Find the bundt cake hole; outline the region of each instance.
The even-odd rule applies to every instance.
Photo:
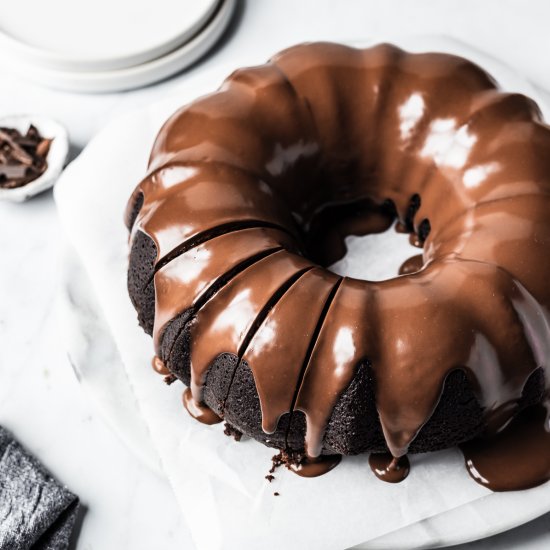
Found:
[[[309,223],[302,224],[307,256],[311,260],[341,276],[347,276],[359,279],[377,281],[387,280],[399,275],[412,273],[422,268],[424,262],[418,256],[418,248],[422,248],[430,232],[431,227],[428,219],[421,220],[416,233],[414,219],[420,208],[421,202],[420,195],[414,194],[410,199],[405,215],[399,219],[397,209],[393,201],[388,199],[379,204],[369,198],[365,198],[338,204],[328,203],[318,208]],[[403,264],[407,264],[406,269],[402,270]],[[393,251],[390,256],[388,250]]]
[[[368,198],[344,203],[329,203],[320,207],[308,223],[303,225],[307,255],[311,259],[323,267],[327,267],[344,257],[347,250],[345,239],[351,235],[361,236],[380,233],[388,229],[395,219],[395,207],[391,201],[387,201],[380,205]]]
[[[363,280],[380,281],[391,279],[403,273],[410,273],[422,268],[423,262],[418,260],[418,248],[412,244],[408,234],[395,230],[398,222],[394,221],[384,232],[359,235],[352,234],[345,237],[345,254],[341,259],[327,266],[329,270],[341,276],[345,276]],[[411,260],[415,257],[414,269],[409,269],[405,272],[401,271],[402,266]],[[416,235],[410,234],[414,236],[413,240],[417,240]]]

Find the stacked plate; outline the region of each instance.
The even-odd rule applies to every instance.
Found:
[[[0,63],[17,73],[47,86],[80,92],[111,92],[143,86],[168,77],[192,64],[205,54],[217,41],[230,23],[238,0],[156,0],[152,2],[136,2],[132,0],[84,0],[77,2],[73,0],[50,0],[46,2],[15,2],[0,3]]]

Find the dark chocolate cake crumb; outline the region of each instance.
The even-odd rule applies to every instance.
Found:
[[[224,425],[224,434],[228,436],[229,437],[233,437],[235,441],[239,442],[241,439],[243,434],[233,426],[226,422]]]
[[[282,452],[281,450],[278,454],[273,456],[271,460],[272,460],[272,465],[269,471],[269,474],[273,474],[277,468],[281,466],[283,463],[282,456]]]
[[[301,464],[305,461],[306,457],[303,452],[295,451],[289,449],[285,450],[281,450],[277,455],[272,456],[272,466],[268,473],[273,474],[277,468],[284,465],[287,469],[291,469],[291,466],[295,466]]]
[[[46,160],[52,140],[43,138],[34,126],[30,125],[25,135],[12,128],[0,127],[0,188],[8,189],[21,187],[34,180],[44,173],[47,167]]]
[[[291,469],[291,466],[296,466],[301,464],[306,461],[306,456],[303,452],[291,450],[287,450],[282,453],[284,464],[287,469]]]
[[[163,380],[164,380],[165,384],[170,385],[176,381],[177,379],[177,377],[175,375],[171,374],[166,376],[165,376]]]
[[[275,478],[275,476],[271,474],[269,474],[265,476],[265,478],[270,484]]]

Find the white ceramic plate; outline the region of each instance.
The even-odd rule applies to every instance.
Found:
[[[187,42],[166,54],[143,63],[113,70],[83,71],[52,69],[47,66],[26,62],[18,56],[14,56],[0,48],[1,63],[12,71],[25,78],[46,86],[76,92],[102,93],[119,91],[144,86],[168,77],[193,64],[212,48],[226,29],[231,20],[237,4],[237,0],[221,0],[215,12],[205,25]]]
[[[24,62],[53,69],[73,71],[105,71],[131,67],[162,56],[184,44],[202,27],[215,11],[221,0],[157,0],[153,3],[130,0],[50,0],[43,2],[30,0],[30,2],[0,2],[0,48]]]
[[[14,115],[0,118],[0,127],[16,128],[20,133],[25,133],[31,124],[35,126],[43,137],[53,139],[47,157],[47,167],[43,174],[34,180],[20,187],[9,189],[0,189],[0,200],[6,200],[14,202],[21,202],[52,187],[55,183],[62,171],[68,155],[69,147],[67,132],[63,126],[51,118],[41,115]]]
[[[466,505],[404,528],[355,548],[386,550],[435,547],[461,543],[496,534],[531,520],[547,512],[550,508],[549,503],[531,502],[528,492],[513,493],[495,493]],[[402,38],[393,40],[411,51],[430,49],[461,54],[477,62],[495,75],[505,89],[525,93],[536,99],[547,116],[550,112],[543,99],[526,80],[504,64],[464,45],[447,39],[439,38],[408,40]],[[158,118],[159,114],[168,112],[179,104],[216,88],[223,77],[231,71],[227,67],[222,69],[190,79],[185,84],[185,88],[179,91],[177,100],[171,98],[125,117],[133,127],[143,126]],[[110,142],[112,129],[108,127],[94,139],[94,146],[84,152],[78,160],[78,169],[100,174],[102,170],[102,157],[96,153],[102,150],[98,143],[103,139]],[[125,423],[139,424],[144,421],[136,415],[120,415],[115,408],[106,414],[111,415],[111,423],[126,434],[140,430],[129,428]],[[112,392],[112,400],[116,401],[119,391],[115,384],[104,385],[91,383],[88,388],[98,402],[105,399],[105,392]],[[79,354],[83,361],[77,366],[81,377],[86,377],[88,372],[93,372],[93,365],[84,363],[87,354]],[[74,321],[85,330],[89,324],[86,317],[79,318],[82,312],[77,312]],[[126,170],[122,162],[118,167],[111,162],[109,170]],[[132,444],[137,447],[146,443],[136,440]],[[136,155],[141,151],[146,144],[140,143]],[[120,127],[119,123],[113,127],[118,134]],[[119,363],[118,368],[122,370],[123,366]],[[127,392],[123,388],[120,395]]]

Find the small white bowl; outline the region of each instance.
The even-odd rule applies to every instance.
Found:
[[[16,202],[22,202],[39,193],[53,187],[63,169],[68,156],[69,144],[67,132],[63,126],[51,118],[41,115],[14,115],[0,118],[0,127],[15,128],[24,135],[31,124],[37,128],[41,136],[53,140],[46,158],[47,164],[46,170],[36,179],[22,186],[10,189],[0,188],[0,200],[6,200]]]

